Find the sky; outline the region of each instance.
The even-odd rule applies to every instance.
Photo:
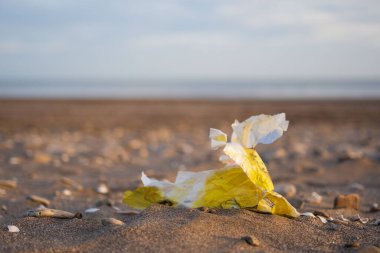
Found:
[[[221,0],[120,0],[108,1],[86,0],[0,0],[0,78],[130,78],[134,79],[187,78],[361,78],[380,78],[380,0],[320,0],[316,1],[254,0],[250,1],[240,0],[227,1]]]

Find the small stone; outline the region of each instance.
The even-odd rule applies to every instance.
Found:
[[[379,226],[380,224],[380,219],[376,219],[372,224],[376,226]]]
[[[199,209],[197,210],[207,213],[215,213],[215,210],[211,209],[210,209],[207,207],[200,207],[196,209]]]
[[[369,211],[372,212],[379,212],[380,211],[380,207],[379,207],[378,203],[373,203],[371,206]]]
[[[11,157],[9,160],[9,164],[14,165],[19,165],[21,162],[21,158],[19,157]]]
[[[122,225],[126,224],[122,221],[114,218],[105,218],[101,220],[101,221],[104,226],[111,225]]]
[[[350,208],[358,210],[359,208],[359,204],[360,196],[357,194],[350,194],[346,195],[339,195],[335,198],[334,203],[334,209],[345,208]]]
[[[62,192],[63,195],[66,196],[71,196],[72,194],[73,193],[69,190],[68,189],[64,189]]]
[[[7,227],[9,232],[13,233],[17,233],[20,232],[20,229],[17,227],[13,225],[8,225]]]
[[[315,192],[312,192],[311,195],[306,197],[305,200],[307,202],[313,204],[317,204],[321,203],[323,199],[322,196]]]
[[[295,195],[297,190],[296,189],[295,185],[287,183],[279,183],[281,184],[277,184],[275,188],[275,191],[280,194],[287,198],[292,197]]]
[[[43,197],[35,195],[29,195],[31,196],[27,196],[27,199],[32,201],[35,202],[39,203],[45,206],[49,206],[50,205],[50,201],[47,199]]]
[[[354,149],[350,147],[348,149],[342,150],[338,156],[338,160],[339,162],[343,162],[348,160],[352,160],[361,159],[364,155],[362,151],[358,149]]]
[[[312,213],[316,216],[321,216],[327,218],[331,217],[324,211],[321,211],[317,210]]]
[[[360,247],[360,244],[357,242],[353,242],[349,243],[346,243],[344,246],[347,248],[356,248]]]
[[[241,240],[245,241],[248,244],[252,246],[256,246],[255,247],[260,245],[260,241],[254,236],[244,236],[240,238],[242,239]]]
[[[363,248],[359,250],[358,249],[358,253],[380,253],[380,248],[379,248],[375,246],[368,246]]]
[[[7,191],[6,193],[6,190],[0,188],[0,196],[2,196],[6,195]]]
[[[103,183],[101,184],[97,187],[97,192],[101,194],[107,194],[109,191],[109,189],[107,185]]]
[[[0,209],[6,213],[8,212],[8,210],[7,206],[3,205],[2,204]]]

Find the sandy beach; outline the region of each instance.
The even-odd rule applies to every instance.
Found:
[[[380,252],[380,212],[374,204],[380,201],[380,101],[209,101],[197,100],[175,101],[69,100],[0,100],[0,183],[0,240],[0,252]],[[257,114],[272,114],[285,112],[291,124],[282,138],[270,145],[260,145],[257,149],[267,166],[275,186],[293,185],[297,192],[288,192],[287,199],[301,212],[320,212],[335,219],[343,215],[347,222],[322,222],[321,218],[305,216],[293,219],[238,209],[228,210],[217,209],[203,210],[154,205],[140,213],[123,213],[127,208],[122,202],[123,192],[141,186],[140,178],[142,170],[149,176],[173,181],[179,170],[199,171],[223,167],[218,160],[221,151],[211,151],[208,135],[210,126],[231,133],[230,125],[235,119],[242,120]],[[65,219],[24,217],[26,211],[37,208],[41,203],[30,200],[29,195],[37,195],[49,201],[47,207],[82,214],[82,218]],[[359,210],[350,207],[334,209],[334,199],[341,194],[359,194]],[[104,223],[105,218],[113,218],[123,221],[122,225]],[[251,245],[243,238],[248,236],[257,240],[259,245]],[[13,233],[9,232],[8,225],[15,225],[21,231]],[[358,214],[365,222],[355,221],[352,217]],[[90,208],[100,208],[96,213],[84,212]]]

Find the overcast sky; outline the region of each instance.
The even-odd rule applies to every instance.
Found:
[[[293,1],[275,0],[250,1],[196,0],[151,1],[139,0],[104,1],[88,0],[0,0],[0,77],[71,78],[250,78],[380,78],[380,0],[317,0],[313,1],[301,0]]]

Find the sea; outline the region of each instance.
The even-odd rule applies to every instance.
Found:
[[[260,79],[250,80],[228,79],[216,79],[160,80],[134,80],[76,79],[7,79],[0,79],[0,98],[13,99],[23,98],[44,99],[278,99],[348,99],[380,99],[380,79],[359,79],[319,80],[315,79],[305,80],[298,79],[294,80],[287,79],[276,80]]]

